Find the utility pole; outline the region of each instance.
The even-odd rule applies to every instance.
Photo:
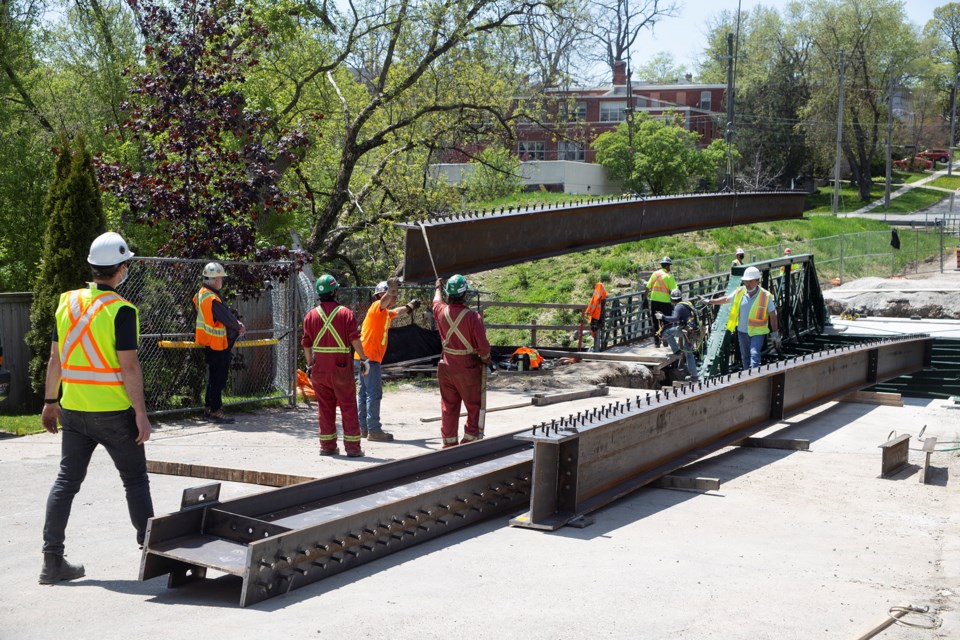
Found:
[[[727,34],[727,63],[727,112],[725,134],[726,152],[727,158],[726,167],[726,171],[724,179],[724,190],[731,190],[733,186],[732,158],[730,150],[730,146],[733,140],[734,112],[734,75],[733,71],[734,67],[734,36],[731,32]]]
[[[892,114],[893,110],[894,72],[892,64],[889,71],[888,104],[887,135],[885,161],[885,188],[884,205],[885,209],[889,209],[891,192],[892,168],[892,140],[893,118]]]
[[[951,99],[950,139],[948,142],[948,176],[952,176],[952,171],[954,160],[954,149],[956,138],[956,99],[958,84],[958,80],[960,80],[960,72],[955,77],[952,90]]]
[[[840,184],[840,167],[842,147],[841,148],[843,123],[844,93],[844,52],[840,51],[838,116],[836,144],[836,154],[834,176],[834,192],[832,202],[832,212],[835,217],[838,211]]]

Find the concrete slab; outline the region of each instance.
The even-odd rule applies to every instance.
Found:
[[[937,437],[944,449],[960,441],[960,414],[943,402],[906,399],[904,407],[833,403],[763,433],[810,440],[810,452],[747,448],[725,450],[691,467],[688,474],[721,478],[721,492],[709,494],[645,488],[597,513],[594,526],[547,533],[507,527],[508,514],[245,609],[238,609],[240,579],[222,576],[178,590],[167,590],[165,580],[136,581],[140,555],[126,517],[122,488],[107,456],[98,451],[74,508],[68,532],[68,557],[87,565],[85,579],[50,587],[37,585],[44,502],[58,465],[59,435],[0,440],[0,570],[10,586],[0,604],[0,639],[94,638],[275,637],[287,639],[376,637],[405,638],[558,638],[562,637],[730,639],[853,638],[881,622],[890,606],[905,603],[930,606],[944,621],[937,632],[894,626],[878,636],[885,639],[960,638],[960,520],[957,476],[960,466],[956,450],[934,453],[931,485],[917,481],[921,442],[913,440],[909,469],[893,479],[880,479],[880,449],[891,431]],[[438,448],[439,425],[419,423],[418,415],[434,415],[440,403],[435,390],[410,388],[386,393],[384,419],[400,440],[393,443],[364,443],[370,457],[360,460],[318,458],[314,413],[305,409],[241,414],[238,424],[221,427],[195,421],[162,424],[147,447],[150,458],[320,476]],[[611,388],[611,396],[489,414],[488,431],[499,433],[638,393],[633,389]],[[170,476],[151,476],[157,512],[177,509],[182,489],[204,481]],[[263,489],[226,482],[221,496],[228,499]],[[516,402],[516,394],[502,394],[490,404]]]

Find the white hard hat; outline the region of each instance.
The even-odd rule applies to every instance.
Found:
[[[203,278],[209,278],[226,277],[227,275],[224,268],[220,263],[214,262],[210,262],[203,268]]]
[[[784,251],[784,255],[792,255],[792,251],[791,248],[786,248]]]
[[[670,292],[670,296],[671,300],[679,300],[682,298],[682,294],[680,290],[679,289],[675,289]]]
[[[388,291],[388,285],[387,281],[380,281],[376,286],[375,291],[375,295],[384,294]]]
[[[755,267],[751,266],[746,268],[742,276],[742,280],[758,280],[761,278],[761,274],[760,270]]]
[[[104,267],[118,265],[131,259],[134,255],[123,238],[115,232],[107,232],[97,237],[91,244],[87,261],[90,265]]]
[[[741,255],[745,254],[745,252],[743,248],[738,247],[737,249],[736,247],[735,254],[737,255]]]

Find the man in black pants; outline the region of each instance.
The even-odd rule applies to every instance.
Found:
[[[41,421],[46,431],[55,435],[62,425],[60,470],[47,500],[43,537],[43,562],[39,583],[48,585],[85,576],[83,565],[69,563],[64,557],[65,532],[74,499],[86,475],[91,456],[98,445],[102,445],[110,456],[122,479],[130,519],[136,530],[137,543],[143,545],[148,519],[154,515],[143,445],[153,430],[146,413],[142,372],[137,356],[139,329],[137,309],[114,290],[126,279],[132,254],[121,236],[109,231],[93,241],[88,258],[93,271],[93,282],[87,287],[62,294],[55,314],[56,322],[47,369],[44,406]]]
[[[225,415],[222,410],[222,392],[226,384],[232,357],[232,348],[238,337],[245,334],[245,327],[223,302],[220,293],[226,273],[222,265],[212,261],[203,268],[203,285],[193,299],[193,303],[197,311],[195,330],[195,341],[204,346],[204,355],[207,368],[207,379],[204,415],[214,422],[222,424],[232,424],[236,420]]]

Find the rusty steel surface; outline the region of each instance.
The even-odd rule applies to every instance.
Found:
[[[732,374],[721,375],[667,391],[648,392],[629,400],[540,425],[517,437],[534,442],[534,459],[530,511],[510,521],[516,526],[554,530],[701,457],[739,441],[792,415],[850,392],[929,367],[932,342],[930,336],[905,336],[822,351]]]
[[[186,490],[180,511],[149,520],[140,569],[140,580],[167,574],[169,588],[203,580],[208,568],[242,577],[240,606],[254,604],[497,514],[529,506],[530,511],[511,523],[538,529],[555,529],[717,449],[733,444],[789,415],[866,386],[920,369],[930,362],[931,338],[914,336],[838,348],[775,363],[738,374],[719,376],[666,393],[654,392],[516,432],[340,475],[272,490],[229,501],[220,501],[218,483]]]
[[[702,194],[643,198],[635,197],[619,197],[567,205],[511,207],[506,210],[475,212],[433,219],[422,223],[405,223],[404,280],[409,283],[434,280],[434,265],[439,277],[448,277],[456,273],[471,273],[548,257],[653,237],[719,227],[799,218],[803,216],[804,192],[787,191],[783,192],[750,192],[731,194]]]

